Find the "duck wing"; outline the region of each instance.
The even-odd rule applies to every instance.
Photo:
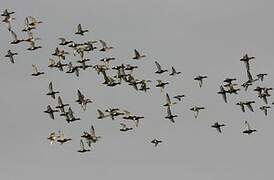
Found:
[[[162,71],[161,65],[156,61],[155,62],[157,69],[157,71]]]
[[[140,57],[140,53],[135,49],[134,48],[135,57],[138,57],[136,58]]]
[[[78,24],[77,28],[78,32],[82,32],[82,29],[81,24]]]

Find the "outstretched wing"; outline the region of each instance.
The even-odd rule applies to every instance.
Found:
[[[90,129],[90,132],[92,136],[95,136],[95,130],[93,124]]]
[[[81,24],[78,24],[77,28],[79,33],[80,31],[81,33],[82,29]]]
[[[50,58],[49,60],[49,64],[50,66],[55,65],[55,60]]]
[[[170,106],[168,106],[167,109],[167,114],[168,116],[172,116]]]
[[[247,75],[249,80],[252,82],[253,82],[253,78],[250,72],[251,71],[247,71]]]
[[[245,124],[248,130],[252,129],[250,128],[250,124],[246,121],[245,120]]]
[[[36,73],[37,75],[38,71],[37,66],[33,64],[32,63],[32,67],[35,74]]]
[[[69,115],[72,119],[73,117],[73,112],[71,108],[72,107],[69,107],[68,112]]]
[[[177,73],[174,67],[172,67],[172,74],[176,74]]]
[[[10,31],[15,42],[16,41],[18,40],[16,33],[12,30]]]
[[[166,103],[169,105],[171,105],[171,101],[168,93],[166,93]]]
[[[104,117],[104,114],[101,110],[97,109],[97,111],[100,117]]]
[[[126,124],[122,123],[119,124],[123,127],[121,128],[126,128]]]
[[[107,45],[105,41],[101,40],[98,41],[102,44],[103,48],[107,48]]]
[[[158,72],[159,71],[163,70],[162,69],[160,64],[156,61],[155,62]]]
[[[140,53],[135,49],[134,48],[135,57],[140,57]]]
[[[60,96],[58,96],[58,104],[61,106],[63,106],[63,104],[62,100]]]
[[[52,92],[53,92],[53,86],[51,81],[49,84],[49,91]]]
[[[84,150],[84,144],[82,138],[80,141],[80,146],[81,150]]]
[[[227,99],[226,92],[223,87],[224,86],[220,86],[220,91],[222,94],[223,99],[225,102],[226,103],[227,103]]]
[[[247,108],[248,107],[250,111],[254,112],[254,111],[251,104],[247,104]]]

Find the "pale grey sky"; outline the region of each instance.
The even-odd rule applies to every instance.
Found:
[[[72,180],[77,178],[110,179],[132,179],[151,178],[160,180],[169,178],[194,180],[269,179],[273,177],[272,167],[274,146],[271,139],[273,135],[273,109],[266,118],[258,107],[264,104],[253,91],[244,92],[243,90],[237,95],[228,96],[228,104],[225,104],[220,96],[216,94],[223,79],[227,77],[236,77],[239,84],[247,79],[244,65],[239,60],[245,52],[257,58],[251,62],[251,73],[268,73],[264,83],[257,82],[251,89],[257,85],[270,87],[274,87],[273,78],[273,38],[274,26],[272,22],[274,2],[269,0],[254,1],[250,0],[171,0],[167,1],[157,0],[80,0],[76,1],[30,0],[19,1],[13,0],[1,0],[1,12],[6,8],[16,12],[12,27],[19,37],[26,37],[21,31],[26,16],[33,15],[44,22],[34,31],[42,40],[38,42],[43,48],[33,52],[26,51],[28,44],[10,45],[11,37],[5,25],[1,22],[0,31],[1,37],[0,52],[1,56],[0,77],[1,86],[0,103],[1,114],[0,139],[1,144],[0,155],[0,178],[9,180],[50,179],[63,179]],[[80,42],[93,39],[103,39],[116,48],[106,55],[117,57],[116,65],[126,62],[140,66],[136,73],[136,78],[153,80],[148,93],[136,92],[133,88],[126,85],[110,88],[101,85],[102,79],[92,70],[80,73],[80,78],[47,68],[48,61],[58,43],[58,37],[64,37]],[[60,117],[53,121],[43,111],[49,103],[55,107],[56,102],[46,96],[49,81],[53,81],[55,89],[60,90],[63,101],[70,104],[75,112],[82,120],[69,125]],[[115,122],[108,119],[100,121],[96,119],[96,109],[105,109],[109,107],[118,107],[146,117],[133,132],[121,133],[118,118]],[[165,96],[155,86],[157,78],[171,82],[165,89],[171,96],[181,93],[186,94],[184,101],[171,108],[178,116],[174,125],[164,118],[166,111],[163,107]],[[90,153],[78,154],[80,134],[89,129],[91,123],[95,126],[96,132],[103,137],[94,147]],[[56,144],[51,146],[46,139],[51,131],[65,130],[66,135],[72,137],[73,141],[62,146]],[[95,101],[84,113],[74,101],[78,87],[88,97]],[[172,65],[182,72],[182,76],[170,77],[166,74],[160,75],[154,74],[155,68],[154,60],[159,61],[163,67],[170,69]],[[254,113],[248,112],[242,113],[236,102],[241,100],[255,100]],[[31,64],[36,64],[48,74],[35,78],[29,76],[32,72]],[[245,120],[249,121],[252,127],[256,128],[258,132],[249,136],[242,135]],[[194,105],[201,105],[207,107],[195,120],[189,108]],[[134,62],[131,58],[135,48],[148,56],[141,62]],[[11,64],[4,56],[9,48],[19,53],[15,58],[15,64]],[[200,74],[210,77],[204,82],[204,87],[200,89],[193,78]],[[83,37],[74,35],[78,23],[90,31]],[[216,121],[226,124],[221,135],[210,126]],[[105,54],[97,52],[89,55],[92,60],[91,64],[95,64]],[[160,138],[164,142],[156,148],[149,142],[154,138]],[[68,60],[77,61],[76,57],[69,55]],[[273,97],[269,97],[269,102],[273,102]]]

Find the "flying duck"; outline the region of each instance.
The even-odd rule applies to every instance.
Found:
[[[102,47],[99,51],[107,51],[112,49],[115,47],[109,46],[107,46],[107,43],[105,41],[101,40],[98,41],[101,43]]]
[[[34,73],[30,74],[33,76],[38,76],[46,73],[38,71],[38,69],[36,65],[32,64],[32,66]]]
[[[248,134],[249,135],[257,131],[256,129],[251,129],[249,123],[246,121],[245,120],[246,130],[243,131],[244,134]]]
[[[160,64],[156,61],[155,62],[157,69],[158,70],[154,73],[161,74],[168,71],[169,70],[164,70],[162,69]]]
[[[59,131],[59,135],[60,133],[59,137],[61,137],[56,141],[59,142],[61,145],[72,140],[71,138],[66,138],[64,134],[64,132]]]
[[[48,105],[46,110],[44,112],[49,114],[51,119],[54,119],[54,113],[59,111],[57,110],[53,110],[50,105]]]
[[[173,97],[174,98],[178,100],[178,101],[182,101],[182,98],[186,96],[182,94],[180,94]]]
[[[54,100],[55,98],[55,94],[59,93],[59,91],[54,91],[53,89],[53,85],[51,81],[49,84],[49,92],[45,95],[48,95],[52,97]]]
[[[157,140],[156,138],[152,140],[151,143],[154,144],[155,147],[159,146],[157,145],[163,142],[161,140]]]
[[[189,109],[194,112],[194,117],[197,118],[200,110],[205,109],[204,107],[195,106]]]
[[[171,102],[170,98],[168,93],[166,93],[166,104],[163,105],[166,106],[171,106],[177,103],[175,102]]]
[[[73,42],[74,41],[69,40],[65,40],[67,39],[65,38],[60,37],[59,40],[62,41],[58,44],[61,45],[67,45]]]
[[[91,151],[89,150],[91,149],[87,149],[85,148],[83,140],[81,138],[80,143],[80,149],[78,151],[79,153],[83,153]]]
[[[175,122],[174,118],[179,116],[175,115],[172,115],[171,111],[170,106],[167,106],[167,116],[164,118],[169,119],[172,123],[176,123]]]
[[[260,111],[261,109],[264,113],[266,117],[268,113],[268,109],[272,107],[268,106],[261,106],[260,109]]]
[[[254,112],[253,108],[251,104],[255,103],[255,101],[248,101],[244,102],[244,106],[245,104],[251,112]]]
[[[225,126],[225,124],[220,124],[217,122],[216,122],[210,127],[215,128],[216,128],[220,134],[222,132],[221,129],[221,127]]]
[[[19,54],[15,52],[14,54],[11,50],[8,50],[7,55],[6,53],[5,57],[8,57],[10,61],[10,62],[14,64],[14,55],[18,55]]]
[[[218,92],[217,93],[222,95],[224,102],[227,103],[227,96],[226,95],[227,91],[225,90],[224,90],[223,86],[220,86],[220,91]]]
[[[60,96],[58,96],[58,106],[55,107],[59,109],[63,112],[64,112],[64,108],[67,106],[69,106],[69,104],[64,104]]]
[[[125,126],[127,125],[123,123],[121,123],[119,124],[123,127],[119,129],[121,130],[120,131],[124,132],[128,131],[133,130],[133,128]]]
[[[246,69],[248,72],[250,69],[249,60],[255,59],[255,57],[249,57],[248,54],[246,54],[239,60],[242,61],[245,63]]]
[[[172,67],[172,71],[171,74],[168,75],[172,76],[177,75],[182,73],[177,71],[176,71],[174,67]]]
[[[241,107],[242,112],[245,112],[245,106],[244,108],[245,102],[241,101],[235,104],[238,105]]]
[[[140,53],[135,49],[134,48],[134,53],[135,55],[132,59],[138,60],[143,58],[147,56],[145,55],[140,55]]]
[[[76,118],[73,114],[73,112],[71,108],[72,107],[69,107],[68,112],[68,118],[65,120],[69,123],[74,122],[74,121],[81,120],[80,118]]]
[[[48,138],[47,138],[50,142],[51,146],[54,142],[56,142],[59,137],[60,139],[60,135],[58,135],[54,132],[51,132]]]
[[[264,78],[264,76],[267,76],[267,73],[261,73],[256,75],[258,79],[260,79],[261,82],[263,82]]]
[[[199,75],[200,76],[197,76],[193,79],[196,80],[199,82],[199,87],[201,88],[203,84],[203,79],[208,78],[207,76],[203,76]]]
[[[24,41],[23,39],[18,39],[18,38],[16,34],[12,29],[11,32],[10,30],[13,40],[11,43],[12,44],[17,44]]]
[[[75,34],[82,35],[83,37],[84,33],[88,32],[88,30],[83,30],[81,24],[78,24],[77,28],[77,32],[75,32]]]

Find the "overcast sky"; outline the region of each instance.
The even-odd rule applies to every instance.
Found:
[[[27,51],[28,44],[10,45],[11,37],[5,24],[0,24],[1,43],[0,48],[1,59],[0,72],[1,91],[0,98],[1,119],[0,134],[0,178],[9,180],[52,179],[62,179],[73,180],[77,178],[108,179],[165,179],[169,178],[194,180],[269,179],[273,176],[273,119],[273,109],[266,118],[258,108],[264,104],[252,90],[257,86],[274,87],[273,78],[273,34],[274,30],[273,17],[273,1],[267,0],[256,1],[250,0],[166,0],[79,0],[75,1],[31,0],[1,0],[1,12],[6,8],[15,12],[16,20],[12,22],[12,28],[19,37],[27,38],[22,31],[26,16],[33,16],[43,21],[33,33],[42,39],[37,43],[44,48],[31,52]],[[140,67],[134,74],[139,79],[151,79],[149,93],[137,92],[126,84],[112,88],[102,85],[103,80],[92,68],[80,73],[80,78],[47,68],[48,60],[59,42],[58,37],[64,37],[80,42],[103,39],[115,48],[111,52],[105,53],[96,52],[87,54],[94,66],[103,57],[117,57],[117,61],[112,64],[131,63]],[[268,73],[264,83],[257,82],[246,92],[242,91],[237,95],[229,95],[227,105],[217,93],[223,78],[236,77],[239,84],[247,80],[244,64],[238,60],[246,53],[257,58],[251,62],[251,71],[254,76],[259,73]],[[55,89],[60,91],[64,102],[70,104],[76,116],[82,119],[78,122],[68,124],[59,116],[53,121],[43,112],[48,104],[55,106],[57,102],[45,95],[51,80]],[[140,123],[140,127],[129,132],[123,133],[119,131],[121,118],[114,121],[109,119],[97,120],[97,109],[105,109],[110,107],[117,107],[145,117]],[[185,94],[184,101],[173,106],[171,111],[179,116],[174,124],[164,118],[166,110],[163,106],[166,95],[154,86],[156,78],[171,82],[165,89],[170,95]],[[80,135],[89,129],[92,123],[98,135],[102,136],[101,140],[93,146],[90,153],[78,154]],[[71,137],[72,141],[62,146],[58,144],[50,145],[47,138],[51,131],[64,130],[66,136]],[[169,69],[173,66],[183,73],[176,77],[169,77],[168,74],[156,75],[155,59],[165,68]],[[85,96],[90,98],[95,102],[89,105],[84,113],[76,102],[77,89],[81,90]],[[234,105],[241,100],[255,100],[254,113],[250,112],[242,113],[239,106]],[[242,134],[245,119],[258,131],[250,136]],[[135,48],[148,56],[137,63],[131,59]],[[8,49],[19,53],[13,65],[4,57]],[[41,70],[45,71],[46,75],[33,78],[31,64],[37,64]],[[205,110],[200,113],[198,118],[194,119],[193,113],[188,109],[195,105],[205,106]],[[74,34],[79,23],[89,31],[83,38]],[[226,124],[221,135],[210,126],[216,121]],[[208,75],[201,89],[193,79],[197,75]],[[164,142],[155,149],[150,141],[156,137]],[[79,57],[74,57],[71,50],[65,47],[71,54],[65,60],[76,62]],[[273,102],[272,95],[268,102]],[[128,126],[134,126],[129,121]]]

